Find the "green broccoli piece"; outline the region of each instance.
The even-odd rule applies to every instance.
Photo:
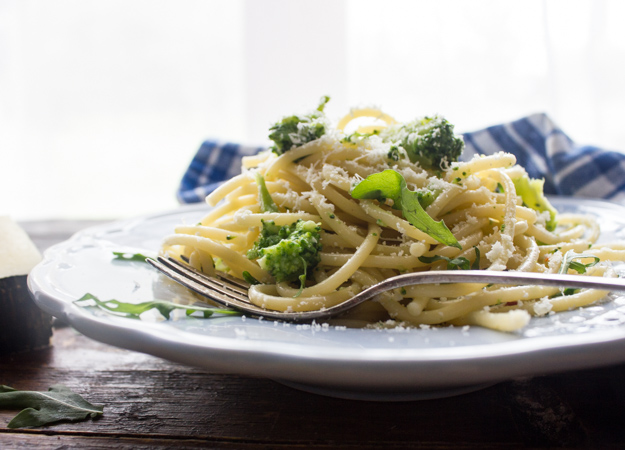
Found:
[[[441,116],[436,115],[431,117],[424,117],[397,127],[391,127],[382,133],[383,140],[402,146],[412,163],[417,163],[426,170],[440,170],[444,168],[442,164],[457,161],[464,148],[463,138],[454,134],[454,126]]]
[[[282,226],[276,225],[274,221],[263,221],[260,235],[253,248],[248,251],[247,257],[257,261],[262,268],[266,270],[279,282],[290,282],[299,280],[303,289],[307,274],[320,262],[319,253],[321,249],[320,236],[321,226],[312,221],[299,220],[294,223]]]
[[[270,149],[275,153],[280,155],[294,147],[300,146],[317,139],[324,135],[326,131],[323,109],[330,98],[327,96],[323,96],[316,110],[308,114],[299,116],[295,115],[286,117],[271,127],[269,137],[275,144]]]

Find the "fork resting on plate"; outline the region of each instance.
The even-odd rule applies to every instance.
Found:
[[[252,303],[248,296],[249,283],[219,271],[214,278],[196,270],[190,266],[175,259],[160,256],[156,259],[147,258],[147,262],[164,274],[180,284],[206,297],[219,304],[252,316],[289,321],[309,321],[329,318],[349,310],[383,292],[402,287],[423,284],[462,283],[479,283],[511,285],[537,285],[576,288],[590,288],[613,291],[625,291],[625,279],[574,275],[506,271],[466,270],[413,272],[392,277],[365,289],[351,298],[335,306],[318,310],[298,312],[268,310]]]

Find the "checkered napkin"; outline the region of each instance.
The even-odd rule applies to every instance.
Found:
[[[184,175],[177,193],[179,203],[192,203],[203,202],[206,196],[224,181],[236,175],[241,173],[242,157],[250,156],[262,151],[265,147],[256,147],[208,140],[203,142],[190,164]]]
[[[545,178],[544,190],[547,195],[573,196],[604,199],[625,204],[625,154],[589,146],[578,146],[544,114],[535,114],[513,122],[494,126],[478,131],[463,134],[466,146],[462,159],[467,160],[475,154],[493,154],[501,151],[514,154],[518,163],[524,167],[532,178]],[[222,182],[241,172],[241,160],[243,156],[256,154],[264,148],[212,141],[204,141],[183,177],[177,196],[181,203],[200,202]]]

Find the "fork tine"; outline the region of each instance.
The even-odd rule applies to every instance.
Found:
[[[549,286],[586,288],[625,292],[625,279],[575,275],[519,272],[502,272],[473,270],[459,271],[436,271],[408,273],[389,278],[369,287],[343,302],[331,307],[308,311],[277,311],[264,309],[251,303],[247,294],[248,284],[223,273],[219,273],[219,279],[208,276],[177,260],[159,257],[158,261],[150,258],[145,260],[178,283],[227,307],[255,316],[296,322],[330,318],[346,311],[363,302],[368,300],[385,291],[406,286],[436,283],[491,283],[507,285],[520,285],[524,284]]]
[[[226,273],[220,271],[216,271],[216,275],[221,279],[228,282],[231,286],[240,288],[242,292],[247,292],[251,284],[247,282],[234,277]]]
[[[190,266],[170,257],[166,258],[159,256],[157,259],[163,264],[177,271],[180,271],[186,274],[191,274],[196,277],[207,283],[216,289],[225,294],[229,295],[233,292],[239,294],[235,297],[242,301],[248,301],[247,295],[250,285],[244,281],[235,278],[223,272],[218,271],[216,272],[217,278],[209,276],[197,270]],[[229,291],[221,291],[226,288]]]
[[[164,274],[180,284],[196,292],[213,300],[218,304],[255,316],[270,319],[293,321],[295,322],[322,319],[346,310],[350,308],[348,301],[327,309],[301,312],[289,312],[268,310],[251,303],[246,295],[242,294],[241,291],[248,293],[240,287],[244,282],[236,283],[237,287],[230,284],[231,278],[225,274],[220,274],[220,278],[225,275],[229,280],[215,279],[195,270],[191,267],[171,258],[158,257],[157,261],[148,257],[146,261]]]
[[[202,279],[198,279],[192,271],[184,271],[184,267],[168,264],[166,264],[167,260],[155,260],[148,257],[147,262],[175,281],[192,290],[213,300],[219,304],[233,309],[252,314],[261,315],[265,310],[250,303],[247,299],[241,301],[240,295],[226,289],[217,290],[211,285],[207,285]]]
[[[221,271],[215,270],[215,275],[220,279],[226,281],[235,288],[235,286],[242,289],[239,291],[245,293],[249,289],[250,285],[249,283],[245,281],[232,276],[226,273]],[[166,258],[159,256],[156,258],[162,261],[177,265],[183,268],[187,268],[192,270],[196,272],[199,276],[206,277],[213,279],[202,272],[199,271],[192,267],[187,259],[188,258],[182,258],[182,261],[168,256]]]
[[[169,268],[183,276],[186,276],[210,289],[212,289],[222,294],[242,302],[249,303],[249,299],[247,295],[247,291],[237,286],[231,285],[226,281],[208,276],[187,265],[170,258],[158,257],[158,261]]]

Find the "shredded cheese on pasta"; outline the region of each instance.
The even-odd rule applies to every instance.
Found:
[[[600,228],[593,218],[572,214],[559,214],[557,230],[547,231],[548,215],[525,205],[517,194],[512,179],[526,174],[513,155],[502,153],[489,156],[477,156],[467,162],[455,162],[436,175],[405,158],[396,160],[388,159],[390,144],[381,140],[376,131],[396,122],[389,116],[372,108],[353,111],[318,139],[293,148],[278,156],[269,150],[243,160],[243,173],[224,183],[205,199],[213,207],[197,225],[179,227],[165,239],[163,251],[211,274],[215,265],[241,278],[246,271],[263,284],[251,286],[249,294],[253,303],[272,310],[304,311],[330,307],[345,300],[368,286],[400,273],[446,268],[445,260],[423,262],[436,255],[452,259],[462,257],[483,270],[511,270],[549,273],[558,272],[566,251],[591,252],[603,263],[588,268],[588,276],[616,276],[613,269],[603,262],[625,260],[625,247],[621,245],[596,245]],[[503,331],[513,331],[525,327],[531,315],[544,315],[594,303],[606,295],[604,291],[582,290],[564,296],[560,288],[531,286],[506,286],[475,284],[451,284],[408,287],[385,293],[349,313],[352,318],[372,322],[393,320],[414,325],[477,325]],[[322,227],[320,261],[303,289],[285,282],[276,283],[270,274],[246,256],[259,236],[262,221],[272,220],[278,225],[291,224],[299,219],[319,223]],[[350,191],[367,176],[392,168],[403,176],[410,190],[435,190],[438,194],[425,211],[435,220],[443,220],[463,248],[445,245],[413,226],[387,204],[372,200],[351,198]],[[269,193],[281,212],[263,212],[260,207],[254,171],[264,176]],[[378,118],[375,125],[358,128],[359,133],[371,133],[366,139],[346,140],[345,129],[352,120],[363,116]]]

